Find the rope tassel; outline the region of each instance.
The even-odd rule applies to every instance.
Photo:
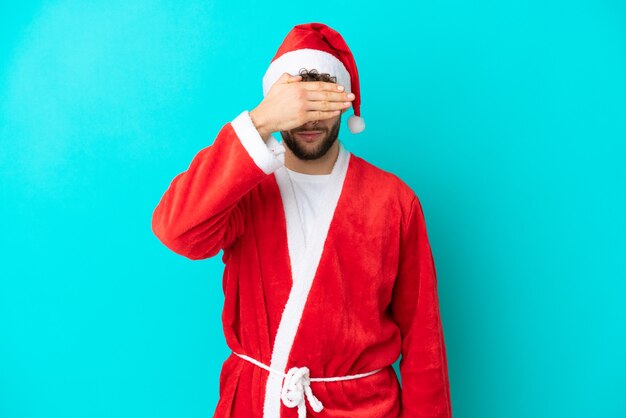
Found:
[[[288,372],[284,379],[281,395],[281,399],[286,406],[291,408],[298,407],[298,414],[299,418],[306,418],[305,394],[314,412],[319,412],[324,408],[320,400],[315,397],[310,386],[310,370],[306,367],[293,367]]]

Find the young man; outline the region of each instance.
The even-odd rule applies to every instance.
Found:
[[[213,257],[223,250],[225,303],[222,317],[227,344],[233,352],[224,363],[220,378],[220,397],[214,416],[221,418],[341,417],[362,418],[451,418],[451,407],[446,354],[438,301],[436,274],[419,197],[401,180],[350,153],[337,138],[341,114],[352,105],[354,113],[347,122],[352,133],[362,132],[358,75],[353,57],[340,34],[320,22],[294,26],[284,41],[263,78],[264,100],[251,111],[245,111],[222,127],[213,144],[198,152],[187,170],[175,177],[153,213],[153,232],[170,250],[194,260]],[[400,355],[401,386],[392,365]],[[280,131],[282,144],[270,135]],[[301,72],[301,68],[320,71]]]

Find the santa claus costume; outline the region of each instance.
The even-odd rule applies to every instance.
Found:
[[[349,152],[338,138],[339,153],[330,174],[317,177],[291,171],[284,164],[285,147],[272,136],[264,142],[246,110],[223,125],[213,143],[198,152],[187,169],[174,178],[153,213],[152,226],[155,234],[170,250],[194,260],[216,256],[223,249],[223,288],[225,299],[222,318],[226,341],[232,353],[222,365],[219,399],[214,416],[218,418],[418,418],[447,418],[452,417],[446,354],[438,297],[436,274],[422,207],[416,193],[398,177]],[[354,58],[340,34],[322,23],[296,25],[288,34],[263,78],[264,95],[284,71],[296,76],[302,67],[337,76],[338,83],[356,95],[348,125],[353,134],[362,131],[359,83]],[[400,381],[391,365],[401,356]]]

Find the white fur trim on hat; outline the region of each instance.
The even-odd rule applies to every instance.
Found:
[[[344,65],[338,58],[327,52],[314,49],[304,48],[285,53],[273,61],[268,68],[263,78],[263,95],[266,96],[273,84],[279,79],[282,74],[286,72],[294,76],[298,75],[301,68],[305,68],[308,70],[315,69],[320,73],[327,73],[337,78],[337,84],[345,86],[345,92],[351,92],[351,80],[350,75]]]

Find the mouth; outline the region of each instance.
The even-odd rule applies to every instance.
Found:
[[[321,131],[301,131],[296,133],[296,136],[303,139],[307,142],[312,142],[319,138],[323,132]]]

